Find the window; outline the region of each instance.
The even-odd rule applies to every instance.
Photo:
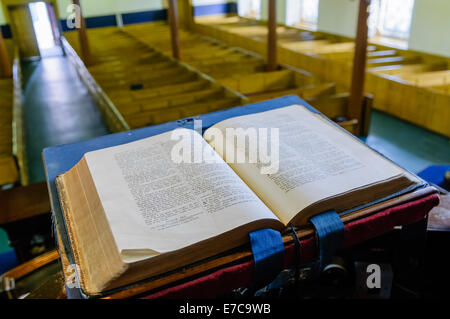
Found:
[[[369,37],[378,36],[396,38],[406,40],[409,38],[409,34],[413,9],[414,4],[414,0],[372,0],[370,9],[369,26]]]
[[[238,15],[244,17],[256,19],[260,19],[261,17],[261,0],[238,0]]]
[[[297,25],[298,26],[315,27],[317,24],[318,16],[319,0],[286,0],[286,24],[293,26]]]

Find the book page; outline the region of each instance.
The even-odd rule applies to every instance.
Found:
[[[330,123],[319,114],[314,114],[301,106],[292,106],[229,119],[215,125],[204,133],[205,138],[212,146],[280,219],[286,225],[301,211],[310,205],[321,200],[402,175],[403,170],[398,167]],[[247,134],[245,144],[236,142],[236,133],[238,128]],[[257,162],[250,160],[252,147],[257,143]],[[216,137],[218,129],[223,135],[223,140]],[[236,161],[239,155],[246,161]],[[253,127],[259,134],[251,134]],[[235,135],[230,134],[230,128],[234,129]],[[272,168],[268,174],[264,169]]]
[[[127,144],[87,153],[85,158],[118,247],[125,260],[133,255],[138,259],[179,249],[220,234],[240,226],[262,219],[279,220],[222,159],[218,156],[199,134],[192,130],[182,129],[183,136],[192,137],[192,143],[202,148],[209,156],[209,162],[202,161],[187,163],[174,163],[173,150],[179,141],[172,139],[172,132],[162,134]]]

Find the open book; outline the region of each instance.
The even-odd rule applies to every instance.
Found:
[[[77,165],[57,178],[58,190],[75,259],[79,265],[82,289],[92,295],[178,268],[247,243],[249,232],[266,227],[282,231],[287,225],[300,226],[307,224],[310,217],[332,209],[343,212],[401,191],[418,182],[416,178],[366,146],[319,114],[312,113],[301,106],[294,105],[274,110],[232,118],[216,124],[204,132],[203,136],[194,130],[180,129],[126,144],[87,153]]]

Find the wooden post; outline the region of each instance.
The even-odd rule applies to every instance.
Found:
[[[277,68],[277,30],[276,7],[276,0],[269,0],[268,15],[268,38],[267,57],[268,63],[267,67],[267,71],[275,71]]]
[[[86,66],[88,66],[92,65],[92,60],[89,42],[88,40],[86,27],[86,23],[81,10],[80,1],[78,0],[73,0],[73,4],[79,6],[80,10],[80,27],[78,30],[79,40],[81,48],[83,61]]]
[[[0,31],[0,65],[1,77],[8,78],[12,77],[12,68],[9,57],[4,40],[2,34],[1,29]]]
[[[177,1],[175,0],[170,0],[168,1],[169,7],[169,19],[171,34],[172,49],[173,57],[177,59],[181,58],[180,50],[179,29],[178,15],[177,8]]]
[[[368,35],[368,20],[369,14],[368,9],[370,4],[370,0],[360,0],[356,38],[355,43],[355,49],[353,63],[352,78],[349,105],[349,117],[357,119],[358,123],[356,129],[355,134],[359,135],[362,131],[363,117],[364,87],[367,51]]]

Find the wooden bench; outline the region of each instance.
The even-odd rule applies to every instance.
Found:
[[[336,85],[330,82],[322,81],[307,72],[283,66],[280,70],[272,72],[265,72],[264,58],[239,48],[229,47],[218,41],[209,37],[199,37],[198,34],[183,30],[180,34],[182,48],[181,53],[183,61],[214,78],[222,84],[245,95],[252,101],[258,101],[290,94],[295,94],[305,98],[324,97],[328,96],[332,99],[336,91]],[[170,32],[168,24],[159,23],[148,23],[124,27],[126,32],[155,48],[162,44],[165,49],[170,42]],[[354,42],[337,43],[334,39],[313,41],[310,33],[301,34],[282,28],[285,35],[284,40],[291,39],[304,39],[309,48],[316,49],[321,52],[351,52],[354,48]],[[251,25],[236,29],[240,32],[244,30],[262,30],[260,26]],[[219,50],[220,54],[205,54],[204,49],[211,46]],[[191,42],[184,44],[185,39],[195,39]],[[159,36],[153,37],[153,33]],[[375,50],[374,46],[371,50]]]

